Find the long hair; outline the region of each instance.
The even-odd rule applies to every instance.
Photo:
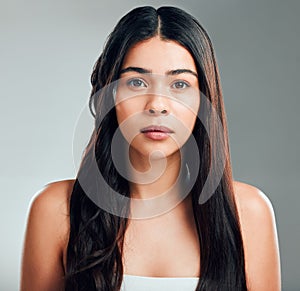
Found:
[[[100,198],[110,199],[110,187],[125,197],[130,197],[129,182],[120,175],[114,165],[111,154],[111,142],[118,125],[114,106],[110,107],[113,101],[110,92],[97,94],[104,88],[118,79],[124,58],[129,49],[138,42],[158,36],[163,40],[172,40],[186,48],[192,56],[196,65],[201,92],[207,97],[220,118],[223,130],[219,130],[214,119],[208,114],[206,121],[211,133],[209,137],[201,121],[197,118],[192,134],[197,143],[200,160],[200,168],[191,193],[193,204],[193,212],[200,244],[201,259],[199,263],[201,272],[196,290],[232,290],[241,291],[247,290],[246,282],[243,241],[233,191],[233,181],[230,160],[227,126],[219,74],[212,44],[207,33],[194,17],[178,8],[172,7],[161,7],[157,9],[147,6],[133,9],[120,20],[110,35],[101,54],[94,67],[91,78],[92,88],[90,100],[90,109],[95,119],[95,128],[83,156],[82,162],[74,185],[70,201],[70,231],[67,252],[67,266],[65,284],[65,290],[72,291],[96,290],[101,291],[119,290],[123,279],[122,250],[124,236],[128,222],[127,218],[115,215],[97,206],[86,194],[78,178],[86,179],[86,185],[90,185]],[[208,174],[212,159],[217,159],[218,151],[223,152],[225,157],[225,167],[219,183],[212,196],[204,203],[199,204],[198,199]],[[89,172],[92,161],[96,161],[98,168],[109,187],[100,187]],[[221,135],[224,141],[224,145],[216,145],[216,141]],[[123,212],[128,213],[130,205],[125,205]],[[200,108],[206,108],[200,99]]]

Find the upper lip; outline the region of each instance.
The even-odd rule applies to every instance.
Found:
[[[141,130],[142,133],[154,131],[158,132],[169,133],[173,133],[173,131],[169,128],[165,126],[151,125],[142,129]]]

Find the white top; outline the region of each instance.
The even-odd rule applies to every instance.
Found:
[[[199,278],[195,277],[151,277],[139,276],[124,274],[123,276],[123,280],[120,291],[163,291],[161,290],[168,291],[195,291],[198,283]]]

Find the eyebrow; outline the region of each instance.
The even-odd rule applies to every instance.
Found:
[[[120,75],[121,74],[128,72],[136,72],[142,74],[148,74],[152,73],[152,71],[144,68],[136,67],[130,67],[132,66],[125,68],[120,71]],[[166,72],[166,75],[177,75],[181,74],[186,73],[192,74],[194,76],[198,78],[198,77],[197,73],[189,69],[176,69],[174,70],[170,70]]]

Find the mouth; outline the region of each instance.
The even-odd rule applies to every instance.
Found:
[[[158,126],[152,125],[147,127],[146,127],[142,129],[141,128],[141,133],[155,132],[168,134],[173,133],[175,133],[172,130],[167,127],[163,126]]]
[[[168,138],[170,134],[174,133],[174,131],[164,126],[156,126],[152,125],[147,127],[146,127],[141,130],[141,133],[144,134],[145,137],[154,141],[158,141],[167,139]]]

